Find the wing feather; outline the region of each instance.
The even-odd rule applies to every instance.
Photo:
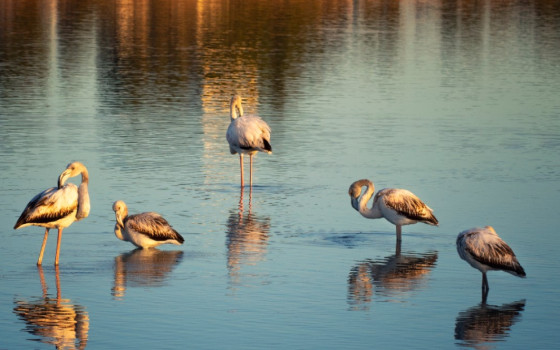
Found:
[[[226,138],[229,142],[232,153],[236,153],[235,148],[247,150],[258,150],[269,153],[273,150],[270,144],[270,128],[266,122],[257,116],[246,115],[233,120],[228,128],[226,135]]]
[[[413,220],[425,222],[434,225],[438,225],[438,221],[434,215],[432,209],[427,206],[426,204],[410,191],[402,189],[385,189],[378,192],[375,197],[377,197],[381,197],[386,206],[394,210],[399,214]],[[375,198],[374,201],[379,199],[380,198]]]
[[[78,195],[77,188],[73,183],[69,183],[60,188],[52,187],[34,196],[23,211],[15,225],[14,229],[26,224],[40,224],[52,222],[59,220],[71,214],[77,209],[78,203]]]
[[[153,212],[140,213],[142,214],[131,215],[126,218],[124,224],[130,228],[157,241],[165,241],[171,239],[177,240],[178,242],[183,243],[184,241],[183,237],[175,230],[171,226],[160,214]]]
[[[524,270],[518,261],[511,247],[506,243],[495,233],[490,233],[487,228],[486,231],[474,231],[466,233],[463,242],[466,252],[472,256],[472,258],[480,263],[488,266],[493,269],[503,270],[522,277],[526,275]]]

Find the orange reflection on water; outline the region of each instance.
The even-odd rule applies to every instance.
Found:
[[[241,267],[254,265],[265,259],[268,243],[270,227],[270,218],[266,217],[260,217],[252,212],[252,206],[251,202],[252,192],[249,192],[249,197],[248,210],[244,211],[243,194],[242,188],[238,209],[231,211],[227,221],[226,241],[227,251],[227,264],[230,280],[233,285],[238,285],[242,284],[243,273],[241,273]]]
[[[59,273],[59,268],[55,266],[56,290],[56,298],[49,296],[47,283],[46,284],[42,267],[38,265],[38,270],[43,293],[42,297],[30,300],[22,299],[15,299],[14,313],[27,324],[25,330],[31,334],[37,336],[39,341],[45,343],[54,345],[58,349],[85,349],[88,341],[89,323],[89,315],[83,306],[73,304],[72,300],[62,298],[61,293]]]
[[[368,309],[374,293],[384,297],[395,298],[401,298],[408,293],[425,286],[427,277],[436,264],[438,257],[438,253],[434,251],[423,253],[408,252],[401,255],[401,249],[400,242],[397,242],[395,254],[387,257],[381,260],[372,260],[368,259],[359,263],[351,269],[348,279],[348,301],[353,310]]]
[[[456,320],[455,331],[455,339],[461,340],[460,345],[472,347],[476,349],[490,349],[495,347],[491,343],[502,341],[508,336],[512,326],[521,319],[521,314],[525,307],[525,300],[521,300],[512,303],[504,304],[500,306],[495,306],[482,303],[459,313]]]
[[[139,248],[115,257],[114,266],[114,284],[111,293],[116,299],[123,299],[126,291],[127,287],[135,287],[142,286],[155,287],[164,285],[166,280],[173,269],[182,259],[183,255],[183,251],[167,251],[156,249],[144,249]]]

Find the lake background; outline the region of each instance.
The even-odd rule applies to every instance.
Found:
[[[90,348],[299,349],[428,348],[549,349],[557,346],[560,311],[559,238],[555,217],[560,213],[560,4],[556,1],[192,1],[90,1],[5,0],[0,3],[0,190],[0,349]],[[12,228],[30,198],[54,184],[69,161],[82,161],[90,172],[91,216],[64,230],[59,269],[53,267],[56,233],[52,230],[41,269],[35,266],[44,231],[41,227]],[[352,209],[347,191],[353,181],[369,177],[377,187],[408,188],[433,208],[441,226],[418,224],[404,227],[402,247],[395,247],[395,227],[384,220],[367,220]],[[489,273],[488,305],[480,305],[481,274],[458,257],[454,241],[461,230],[490,224],[513,249],[528,275],[524,280],[499,271]],[[236,93],[242,95],[246,112],[260,115],[272,128],[273,155],[259,154],[255,160],[254,188],[240,191],[238,157],[231,155],[224,135],[229,124],[229,98]],[[125,200],[131,213],[158,211],[186,238],[184,246],[165,246],[154,252],[139,251],[114,237],[113,201]]]

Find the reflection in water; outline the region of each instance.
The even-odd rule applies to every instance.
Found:
[[[162,286],[171,270],[182,260],[183,255],[183,251],[166,251],[155,249],[143,249],[139,248],[115,257],[114,274],[114,285],[112,289],[112,295],[117,299],[123,299],[127,286],[132,287],[147,286],[151,287]]]
[[[270,228],[270,218],[266,217],[259,217],[252,212],[252,191],[249,192],[249,208],[247,212],[244,211],[243,196],[243,187],[241,191],[238,210],[231,210],[227,223],[227,233],[226,237],[227,255],[228,256],[227,263],[229,273],[230,281],[233,285],[237,285],[241,284],[241,266],[246,265],[255,265],[264,259],[266,253]]]
[[[401,244],[397,241],[395,254],[387,257],[381,260],[374,261],[369,259],[359,263],[351,269],[348,280],[348,302],[353,310],[367,310],[372,299],[374,291],[381,296],[388,297],[400,296],[423,286],[428,273],[434,268],[439,254],[435,251],[426,252],[422,254],[410,252],[401,255]]]
[[[520,318],[525,306],[525,300],[523,300],[499,306],[488,305],[483,303],[459,313],[456,320],[455,333],[455,339],[463,341],[457,344],[480,349],[485,349],[494,348],[489,343],[501,341],[508,336],[508,332],[513,324],[517,322]]]
[[[31,334],[39,337],[37,340],[41,342],[54,345],[58,349],[82,349],[86,348],[88,339],[89,323],[89,316],[83,306],[73,304],[71,300],[61,298],[61,294],[59,274],[59,269],[55,266],[56,286],[57,291],[55,299],[48,295],[47,290],[48,288],[44,278],[42,267],[38,265],[38,270],[43,293],[42,297],[33,300],[15,299],[14,313],[27,324],[25,330]]]

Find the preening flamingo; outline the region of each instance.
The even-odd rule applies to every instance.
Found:
[[[55,265],[59,264],[60,245],[63,229],[71,225],[74,221],[78,221],[88,216],[90,209],[90,203],[88,191],[89,176],[86,168],[81,162],[74,162],[69,164],[65,170],[60,174],[58,181],[58,186],[50,188],[38,194],[29,202],[17,221],[13,229],[34,225],[46,228],[40,253],[37,263],[37,265],[41,265],[49,231],[51,228],[58,228],[58,237],[55,260]],[[82,180],[79,187],[71,183],[65,183],[68,178],[82,174]]]
[[[159,245],[168,243],[178,245],[183,244],[184,240],[182,236],[159,214],[154,212],[148,212],[132,215],[128,215],[128,209],[126,205],[123,201],[119,200],[113,203],[113,208],[116,217],[115,234],[117,238],[124,241],[128,241],[140,248],[151,248]]]
[[[241,96],[237,95],[232,97],[230,104],[230,116],[231,122],[226,133],[226,138],[229,144],[231,154],[239,153],[240,166],[241,187],[244,187],[243,162],[243,155],[248,154],[250,158],[250,186],[252,186],[253,162],[253,157],[257,152],[272,153],[272,148],[270,142],[270,134],[271,130],[268,124],[259,117],[251,115],[244,115]]]
[[[369,180],[364,179],[353,182],[349,189],[349,194],[351,198],[351,206],[363,216],[371,219],[384,218],[396,226],[397,241],[401,241],[401,236],[402,226],[421,222],[436,226],[438,225],[438,221],[433,214],[433,210],[429,207],[410,191],[403,189],[386,188],[378,191],[374,198],[373,203],[371,208],[366,207],[368,202],[374,194],[375,189],[373,183]],[[362,187],[366,187],[366,191],[362,194]]]
[[[491,225],[483,228],[472,228],[464,231],[458,234],[456,242],[457,250],[460,257],[482,273],[482,299],[484,303],[489,292],[489,287],[486,273],[491,270],[501,270],[519,277],[525,277],[526,273],[518,261],[512,249],[499,236]]]

